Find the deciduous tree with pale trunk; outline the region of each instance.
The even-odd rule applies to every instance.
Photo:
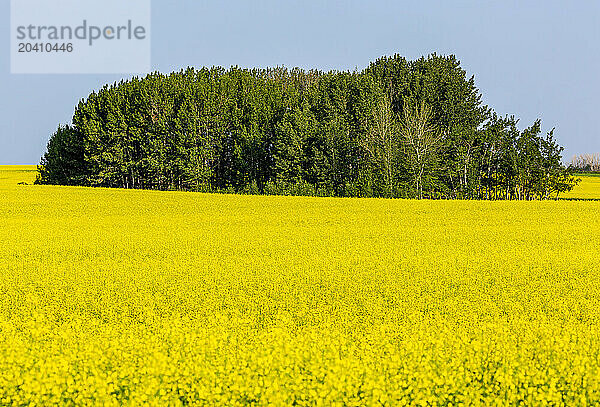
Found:
[[[384,174],[387,193],[389,196],[393,196],[394,184],[394,176],[398,166],[398,132],[397,125],[394,120],[394,113],[392,108],[391,99],[388,95],[383,95],[379,100],[373,110],[373,123],[362,142],[364,148],[375,162],[381,164]]]
[[[442,137],[442,133],[432,125],[432,110],[424,101],[412,108],[405,102],[402,115],[400,122],[400,134],[409,167],[409,171],[414,185],[417,198],[423,199],[423,186],[424,180],[432,175],[430,169],[436,161],[436,155],[441,145]]]

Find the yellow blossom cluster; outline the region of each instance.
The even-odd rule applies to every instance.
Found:
[[[20,185],[18,179],[31,183],[32,168],[0,166],[0,405],[309,405],[313,406],[402,405],[599,405],[600,394],[600,201],[508,202],[462,201],[429,201],[252,196]]]

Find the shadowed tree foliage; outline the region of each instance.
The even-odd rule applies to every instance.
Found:
[[[78,103],[70,126],[61,126],[51,137],[39,167],[38,183],[146,189],[331,196],[439,198],[450,199],[547,199],[573,187],[575,180],[561,162],[562,148],[557,145],[552,132],[542,137],[540,120],[521,132],[517,128],[517,120],[512,117],[499,117],[481,102],[481,94],[455,57],[434,55],[409,61],[398,55],[378,59],[362,71],[347,72],[289,69],[282,67],[262,69],[220,68],[188,69],[166,75],[158,73],[105,86]]]
[[[50,139],[47,146],[47,150],[41,160],[38,170],[38,176],[36,182],[43,184],[70,185],[85,185],[87,181],[87,168],[84,156],[84,147],[82,135],[75,127],[68,126],[59,126],[57,130]]]

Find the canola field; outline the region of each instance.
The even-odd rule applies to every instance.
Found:
[[[598,405],[600,399],[600,201],[499,202],[313,198],[229,195],[17,185],[21,181],[31,184],[35,174],[32,167],[0,167],[0,405],[144,405],[447,405]]]
[[[560,198],[565,199],[577,199],[600,200],[600,174],[596,173],[597,174],[580,174],[575,177],[581,179],[580,184],[573,189],[573,191],[560,195]]]

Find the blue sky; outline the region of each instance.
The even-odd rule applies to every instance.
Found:
[[[600,2],[528,1],[421,1],[417,2],[357,1],[310,2],[306,1],[244,1],[152,0],[152,69],[166,72],[185,68],[217,65],[226,66],[261,67],[281,65],[326,70],[362,69],[379,56],[397,53],[411,59],[434,52],[441,54],[455,54],[469,74],[473,74],[485,102],[500,114],[513,114],[521,119],[520,127],[527,127],[539,116],[545,131],[556,126],[556,136],[565,149],[566,161],[574,154],[600,152],[600,133],[597,127],[597,98],[600,93],[600,23]],[[102,85],[116,81],[129,75],[10,75],[9,47],[10,23],[10,1],[0,0],[0,35],[6,39],[0,42],[0,164],[37,164],[50,135],[60,123],[69,123],[77,102]]]

